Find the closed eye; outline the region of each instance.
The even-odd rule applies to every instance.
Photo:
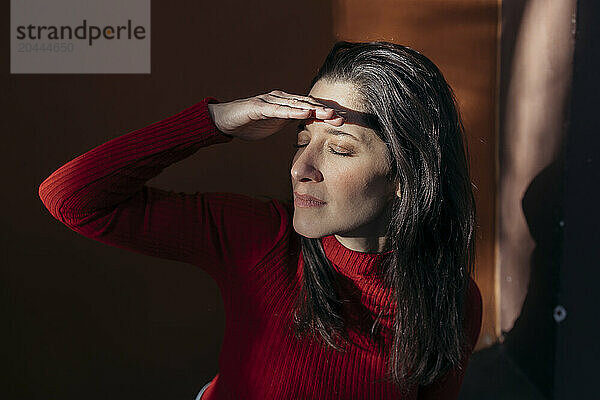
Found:
[[[348,157],[352,156],[352,153],[345,153],[336,151],[330,147],[329,150],[330,153],[341,156]],[[293,147],[297,149],[300,148],[302,148],[307,146],[307,144],[292,144]]]

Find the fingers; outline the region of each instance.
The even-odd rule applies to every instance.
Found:
[[[343,125],[344,121],[344,117],[340,116],[338,116],[336,117],[331,119],[327,119],[323,120],[323,122],[328,123],[334,126],[339,126]]]
[[[294,95],[284,92],[280,90],[274,90],[266,95],[272,98],[286,99],[296,104],[302,105],[303,103],[312,105],[316,107],[326,107],[325,105],[320,103],[315,99],[309,96]]]
[[[306,108],[300,108],[289,106],[288,105],[271,103],[267,101],[265,101],[262,111],[262,113],[265,117],[272,118],[295,119],[304,119],[309,118],[313,111],[312,109]]]
[[[318,112],[326,111],[329,112],[333,111],[332,109],[327,107],[324,105],[311,101],[305,99],[300,96],[296,97],[281,97],[270,93],[259,96],[263,101],[273,104],[277,104],[302,109],[315,110]]]
[[[318,108],[314,109],[306,108],[298,108],[291,106],[280,104],[276,104],[265,102],[265,105],[263,115],[273,118],[309,119],[311,118],[318,119],[336,126],[340,126],[343,122],[343,117],[335,115],[334,109],[324,109]]]
[[[335,110],[318,103],[315,99],[305,96],[293,95],[280,91],[276,90],[256,97],[264,102],[262,113],[265,117],[280,118],[307,119],[311,117],[322,120],[335,126],[339,126],[343,124],[343,117],[337,114]]]

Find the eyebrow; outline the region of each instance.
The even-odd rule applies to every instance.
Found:
[[[332,135],[341,136],[348,136],[356,141],[360,142],[360,139],[353,135],[347,132],[339,130],[334,128],[329,127],[325,127],[325,132]],[[298,132],[299,132],[303,130],[308,130],[307,125],[306,127],[306,122],[303,121],[298,124]]]

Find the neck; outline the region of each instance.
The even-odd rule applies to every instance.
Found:
[[[351,250],[360,252],[369,253],[379,253],[389,251],[390,244],[386,236],[376,237],[343,237],[338,235],[334,235],[339,242],[345,247]]]

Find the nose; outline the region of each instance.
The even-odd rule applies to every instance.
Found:
[[[311,182],[309,181],[319,182],[323,180],[323,176],[317,164],[314,156],[308,150],[308,146],[301,151],[297,152],[292,161],[291,174],[292,180],[295,180],[299,182]]]

